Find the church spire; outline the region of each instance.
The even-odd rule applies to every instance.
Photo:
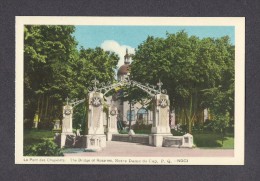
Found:
[[[130,55],[128,53],[128,49],[126,47],[126,53],[124,57],[124,63],[126,64],[130,64]]]

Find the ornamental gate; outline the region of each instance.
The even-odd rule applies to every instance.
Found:
[[[113,84],[108,82],[107,84],[101,83],[96,79],[91,82],[95,85],[93,87],[89,88],[88,101],[89,106],[88,111],[88,115],[86,123],[86,135],[84,135],[84,139],[83,144],[86,149],[93,149],[97,150],[106,147],[106,139],[111,140],[113,134],[117,134],[117,116],[118,112],[116,106],[113,105],[109,106],[107,129],[107,135],[104,134],[104,118],[103,107],[104,97],[109,91],[118,87],[129,86],[133,86],[137,87],[141,89],[150,95],[153,99],[153,122],[151,130],[152,135],[149,135],[149,144],[156,146],[162,146],[163,137],[168,136],[172,136],[170,131],[170,127],[168,122],[169,116],[169,98],[165,90],[161,90],[162,84],[159,80],[158,89],[154,89],[157,87],[148,84],[144,85],[134,80],[130,80],[128,76],[127,76],[122,80]],[[72,134],[72,120],[73,108],[81,103],[85,102],[85,99],[80,100],[76,100],[70,103],[69,103],[67,98],[67,104],[63,108],[63,119],[61,139],[61,146],[65,146],[66,135]]]

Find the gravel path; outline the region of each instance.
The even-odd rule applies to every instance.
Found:
[[[232,149],[211,149],[191,148],[193,149],[187,148],[182,148],[160,147],[155,147],[147,145],[144,145],[136,143],[122,142],[112,141],[108,141],[107,144],[106,148],[101,151],[97,152],[83,152],[83,149],[71,149],[66,151],[70,153],[66,153],[63,155],[68,156],[108,156],[114,157],[112,156],[123,157],[233,157],[234,155],[234,150]]]

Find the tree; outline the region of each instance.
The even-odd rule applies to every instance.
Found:
[[[54,118],[62,119],[62,107],[64,104],[66,97],[84,99],[88,89],[92,85],[91,81],[96,77],[101,82],[114,81],[114,70],[119,59],[117,55],[111,52],[102,50],[101,48],[77,50],[77,43],[72,34],[76,28],[73,26],[47,26],[43,25],[39,26],[34,26],[26,25],[24,33],[24,90],[25,118],[29,119],[32,121],[35,114],[39,114],[39,118],[43,127],[52,127],[51,123]],[[75,115],[78,120],[83,117],[84,117],[83,108]]]
[[[135,54],[131,69],[133,75],[133,79],[141,81],[143,83],[147,82],[154,85],[159,79],[164,83],[163,88],[165,88],[169,95],[171,105],[171,109],[175,109],[177,121],[188,126],[188,132],[192,132],[192,126],[196,120],[196,122],[203,120],[202,112],[204,109],[209,107],[209,102],[204,94],[203,90],[214,88],[220,86],[226,87],[228,85],[232,85],[234,68],[234,47],[230,45],[228,37],[223,37],[218,39],[208,38],[200,39],[194,36],[189,37],[187,33],[183,31],[174,34],[167,33],[165,38],[155,38],[150,36],[142,43],[138,47]]]
[[[43,121],[51,120],[52,118],[60,116],[62,102],[69,91],[68,86],[70,80],[70,76],[72,72],[70,68],[70,63],[76,60],[77,53],[76,48],[77,43],[72,35],[75,29],[73,26],[36,26],[26,25],[24,33],[24,83],[25,117],[31,120],[36,112],[37,111],[39,115],[39,119]]]
[[[75,74],[72,78],[74,79],[73,84],[73,88],[71,89],[70,96],[77,98],[84,98],[88,93],[88,88],[91,88],[93,85],[92,80],[97,79],[101,83],[113,82],[115,77],[114,73],[115,73],[114,69],[115,69],[119,59],[119,57],[115,54],[97,47],[98,48],[92,49],[86,49],[82,48],[79,52],[79,58],[77,62],[73,65],[73,69]],[[75,113],[73,119],[75,128],[79,128],[80,124],[82,132],[85,132],[86,119],[88,116],[88,110],[87,112],[88,106],[88,100],[86,100],[86,105],[80,105],[75,109]]]

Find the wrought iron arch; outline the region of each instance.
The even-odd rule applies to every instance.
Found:
[[[137,87],[142,90],[149,94],[150,96],[154,96],[161,93],[166,94],[167,92],[166,90],[162,90],[161,88],[163,84],[162,83],[159,79],[159,83],[157,84],[158,88],[157,90],[156,87],[157,86],[147,84],[145,85],[142,84],[142,83],[132,80],[129,79],[129,77],[126,77],[126,78],[120,81],[113,84],[112,85],[109,81],[107,84],[101,83],[99,84],[99,81],[95,79],[91,82],[95,84],[94,85],[93,87],[89,88],[89,91],[100,92],[104,94],[102,95],[106,95],[109,91],[118,87],[127,86],[133,86]],[[99,87],[97,86],[99,85]]]

